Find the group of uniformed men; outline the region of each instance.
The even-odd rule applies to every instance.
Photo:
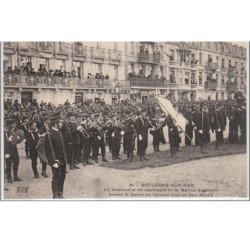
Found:
[[[177,127],[173,118],[164,114],[153,100],[150,104],[142,104],[140,108],[123,105],[119,111],[107,114],[105,112],[87,113],[85,109],[73,109],[68,102],[62,107],[37,113],[37,108],[30,111],[21,112],[20,105],[4,105],[7,107],[4,122],[5,169],[8,183],[22,180],[18,175],[19,159],[17,144],[24,139],[26,158],[30,158],[32,168],[35,178],[39,178],[37,166],[39,157],[42,163],[42,176],[48,177],[46,170],[48,165],[52,167],[52,186],[53,198],[63,198],[63,186],[67,170],[66,165],[69,165],[70,170],[79,169],[79,162],[84,166],[99,162],[99,149],[101,153],[102,162],[107,162],[106,153],[106,144],[111,152],[113,160],[120,159],[121,144],[129,162],[133,161],[135,146],[137,144],[137,154],[141,161],[148,160],[146,153],[149,132],[153,137],[154,152],[159,151],[160,142],[165,143],[163,128],[167,124],[171,155],[176,156],[181,140],[180,136],[181,130]],[[229,143],[238,143],[238,133],[239,127],[241,132],[240,143],[246,144],[246,101],[236,101],[234,105],[226,108],[220,101],[210,107],[207,102],[186,105],[177,107],[179,111],[187,120],[185,131],[185,145],[191,145],[194,137],[194,145],[200,145],[201,153],[206,153],[206,146],[210,140],[210,132],[216,132],[215,148],[224,143],[224,134],[228,116],[229,122]],[[12,179],[12,168],[14,175]]]

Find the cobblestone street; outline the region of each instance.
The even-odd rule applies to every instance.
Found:
[[[172,192],[163,193],[165,191],[151,192],[150,198],[166,198],[166,193],[171,197],[190,197],[197,198],[197,196],[208,197],[225,197],[242,198],[247,197],[247,161],[246,154],[223,156],[192,161],[171,165],[166,167],[150,168],[128,171],[107,168],[95,165],[91,166],[83,167],[79,170],[69,171],[66,178],[64,194],[66,198],[74,199],[85,198],[118,198],[117,195],[123,195],[121,198],[138,198],[138,192],[129,194],[129,197],[124,197],[123,191],[131,188],[129,184],[136,188],[140,188],[144,186],[160,186],[167,183],[171,186],[175,187],[180,184],[185,185],[192,185],[184,191]],[[5,199],[51,199],[51,171],[49,171],[50,178],[44,178],[34,179],[29,163],[26,158],[20,168],[20,176],[25,176],[24,180],[20,183],[6,184],[9,189],[5,194]],[[17,192],[17,187],[28,187],[28,193]],[[143,197],[145,199],[145,191]]]

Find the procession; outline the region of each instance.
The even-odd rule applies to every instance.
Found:
[[[154,42],[150,41],[132,42],[38,42],[4,42],[4,68],[3,72],[4,90],[3,106],[4,110],[4,178],[5,196],[11,198],[23,198],[42,197],[55,199],[70,198],[108,197],[103,191],[106,187],[105,177],[109,172],[108,168],[114,170],[110,175],[111,184],[119,186],[122,179],[127,184],[125,171],[133,176],[135,169],[143,169],[137,173],[140,182],[145,181],[141,175],[148,172],[147,168],[158,168],[181,163],[196,175],[203,173],[203,169],[192,170],[192,160],[238,154],[245,160],[247,119],[246,79],[246,47],[239,44],[227,42]],[[171,181],[177,181],[177,176],[170,177],[176,172],[167,169],[161,178],[167,178]],[[26,195],[18,191],[24,187],[30,187]],[[209,174],[214,179],[215,174],[207,163]],[[232,179],[239,176],[231,170]],[[93,189],[98,193],[84,194]],[[41,189],[46,190],[46,194],[40,196]],[[156,179],[149,174],[149,179],[156,182]],[[194,182],[200,179],[195,177],[189,181]],[[91,178],[95,179],[91,190]],[[206,180],[196,185],[204,185]],[[100,192],[100,182],[104,182]],[[238,193],[242,196],[245,189]],[[78,191],[73,186],[78,184]],[[126,170],[119,173],[118,169]],[[216,188],[216,179],[213,184]]]
[[[160,150],[160,145],[166,143],[166,138],[170,145],[171,157],[177,157],[181,141],[180,134],[185,133],[185,145],[199,147],[202,153],[206,154],[206,148],[210,141],[210,134],[215,133],[216,142],[214,150],[223,149],[224,143],[241,144],[246,144],[246,102],[243,96],[239,94],[235,100],[217,101],[202,101],[195,103],[188,102],[170,103],[167,109],[173,108],[181,116],[185,118],[185,125],[179,126],[177,118],[160,108],[157,97],[151,97],[147,102],[126,100],[109,105],[102,101],[85,100],[84,102],[70,104],[67,99],[64,104],[57,107],[43,102],[39,104],[34,100],[30,103],[20,103],[16,100],[13,104],[8,100],[4,103],[5,115],[4,124],[5,144],[5,174],[7,183],[21,182],[23,178],[18,175],[19,163],[19,153],[16,146],[20,143],[24,143],[26,159],[30,159],[30,169],[36,178],[40,177],[38,169],[42,169],[41,176],[48,178],[52,173],[52,188],[53,198],[63,198],[63,187],[67,172],[80,169],[88,165],[97,164],[101,162],[108,162],[107,157],[118,163],[123,159],[133,164],[133,161],[151,161],[146,154],[148,145],[148,137],[152,136],[152,145],[155,153]],[[225,128],[229,126],[229,134],[224,135]],[[169,134],[164,134],[163,129],[166,125]],[[228,138],[227,142],[223,139]]]

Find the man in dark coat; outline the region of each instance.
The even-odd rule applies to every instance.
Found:
[[[226,127],[226,122],[227,124],[226,117],[226,116],[220,105],[216,105],[213,112],[210,120],[212,132],[214,132],[215,130],[216,136],[216,142],[215,147],[217,151],[219,145],[224,144],[224,140],[223,133]]]
[[[91,144],[90,140],[89,127],[87,124],[87,118],[86,120],[87,115],[88,114],[84,115],[84,118],[82,118],[81,127],[79,131],[81,136],[81,149],[83,162],[83,166],[90,165],[94,164],[90,161]]]
[[[29,127],[28,132],[26,135],[26,141],[30,149],[30,156],[32,168],[35,178],[39,178],[39,176],[37,168],[37,160],[38,156],[37,149],[36,147],[39,139],[37,126],[35,121],[32,121],[30,124],[30,129]]]
[[[70,167],[71,170],[78,169],[80,168],[75,165],[75,164],[78,159],[76,159],[77,157],[77,147],[79,147],[80,143],[80,137],[78,132],[77,127],[75,120],[75,114],[70,112],[68,115],[69,119],[67,124],[66,122],[63,129],[66,140],[67,149]]]
[[[63,137],[61,133],[58,128],[58,123],[60,119],[60,114],[57,113],[52,116],[51,121],[51,128],[49,132],[45,135],[45,150],[46,156],[48,160],[48,163],[51,167],[53,176],[52,179],[52,186],[53,198],[63,198],[63,193],[64,183],[66,176],[66,153],[64,141]]]
[[[198,113],[193,117],[194,129],[198,132],[197,134],[198,138],[198,142],[200,146],[201,150],[202,153],[206,153],[206,147],[210,140],[210,115],[208,111],[207,105],[204,103],[202,107],[202,111]]]
[[[193,133],[192,115],[191,109],[189,106],[183,113],[183,114],[187,121],[185,129],[186,133],[185,138],[185,145],[191,146],[192,145]]]
[[[22,181],[22,179],[18,177],[19,158],[19,154],[17,148],[17,136],[15,133],[15,123],[14,119],[10,118],[6,118],[4,121],[4,150],[6,169],[7,180],[9,183],[13,183],[13,181],[11,171],[13,167],[14,177],[14,181]]]
[[[246,108],[245,103],[244,103],[241,108],[240,117],[240,119],[239,124],[241,133],[240,142],[242,144],[246,144],[246,124],[247,126],[246,121],[247,121],[246,116]]]
[[[143,109],[138,114],[139,117],[135,120],[135,127],[137,135],[137,139],[138,151],[140,158],[141,162],[143,159],[148,160],[150,159],[146,158],[146,151],[148,144],[148,129],[152,127],[146,117],[146,111],[147,110]]]
[[[176,152],[178,151],[179,145],[181,141],[180,134],[177,127],[174,122],[174,121],[171,116],[167,116],[165,122],[167,124],[168,128],[168,132],[170,147],[171,155],[172,157],[176,156]]]
[[[119,125],[119,120],[116,120],[114,126],[113,125],[113,130],[111,136],[112,153],[112,158],[113,160],[120,159],[119,155],[121,144],[121,137],[122,139],[121,132],[121,127]]]
[[[234,105],[230,107],[230,111],[228,112],[229,124],[229,134],[228,139],[230,143],[238,143],[238,134],[239,126],[240,112],[237,106]]]
[[[131,162],[133,158],[134,141],[135,133],[135,129],[133,120],[127,115],[124,122],[124,133],[123,137],[124,143],[124,151],[126,152],[127,156],[127,160],[129,160]]]

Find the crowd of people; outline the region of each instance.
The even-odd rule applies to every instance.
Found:
[[[40,178],[37,167],[39,157],[42,163],[42,176],[47,177],[47,165],[51,166],[52,172],[52,188],[53,198],[63,198],[63,186],[67,171],[79,169],[80,165],[85,166],[100,162],[99,156],[103,162],[108,162],[107,154],[111,154],[113,162],[121,159],[121,150],[125,153],[129,162],[134,160],[135,149],[140,161],[149,160],[146,154],[149,133],[153,138],[153,147],[155,152],[160,151],[160,143],[166,143],[163,127],[168,126],[168,139],[170,146],[171,156],[176,157],[181,141],[180,134],[184,132],[177,126],[174,118],[164,113],[160,108],[156,98],[150,97],[146,100],[127,100],[115,101],[111,104],[106,104],[104,100],[95,101],[91,99],[72,104],[67,100],[63,105],[56,106],[45,102],[38,103],[35,99],[31,102],[22,102],[7,100],[4,103],[4,144],[6,177],[8,182],[22,181],[18,174],[19,162],[19,155],[17,145],[24,139],[26,158],[31,160],[31,165],[35,178]],[[185,145],[189,146],[194,145],[199,146],[202,153],[206,153],[206,148],[210,140],[210,132],[216,133],[215,150],[224,144],[224,130],[229,126],[228,142],[246,144],[246,102],[240,94],[234,100],[230,99],[224,101],[204,100],[193,102],[186,100],[174,101],[173,106],[186,118],[185,137]],[[12,179],[12,169],[14,175]],[[241,134],[239,138],[239,129]]]
[[[81,74],[77,74],[75,70],[73,70],[70,72],[68,72],[64,70],[58,69],[52,70],[48,70],[43,66],[41,65],[39,69],[35,70],[32,66],[31,62],[26,63],[26,64],[19,67],[17,65],[13,70],[11,67],[7,67],[4,71],[4,75],[7,76],[14,76],[43,77],[50,77],[71,78],[81,78]],[[109,79],[109,75],[107,74],[105,75],[101,72],[95,74],[89,73],[88,72],[87,78],[90,79]]]

